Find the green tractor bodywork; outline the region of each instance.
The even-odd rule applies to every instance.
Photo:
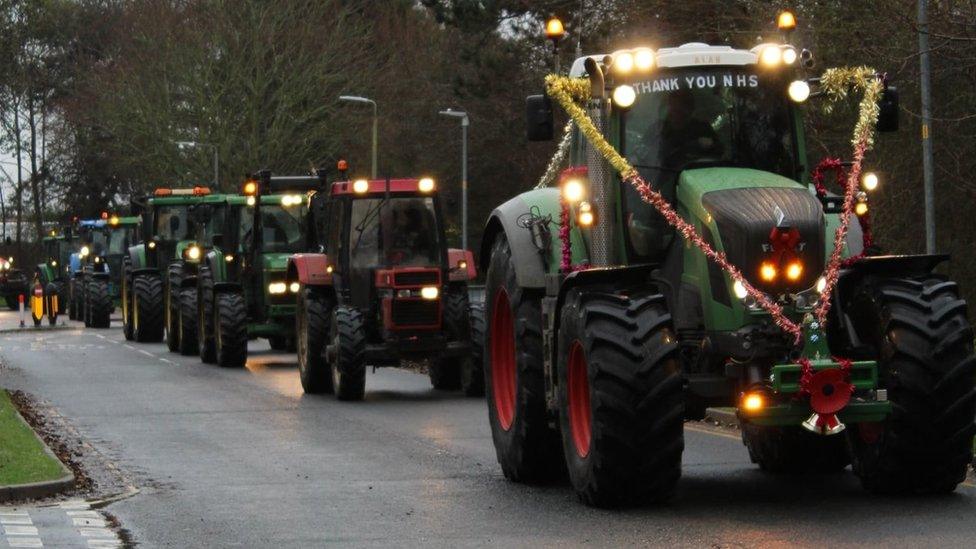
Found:
[[[596,56],[576,61],[570,76],[590,78],[596,98],[584,107],[604,136],[708,243],[742,271],[748,282],[783,306],[786,316],[803,327],[803,344],[796,345],[731,277],[668,225],[663,217],[609,166],[574,125],[560,188],[540,188],[519,195],[498,207],[488,219],[481,251],[481,267],[486,273],[487,326],[486,375],[493,440],[504,474],[515,480],[541,480],[564,459],[581,499],[596,506],[668,498],[680,474],[683,419],[703,417],[707,406],[735,408],[751,458],[766,470],[831,470],[852,464],[867,488],[878,491],[946,491],[964,479],[974,410],[966,396],[973,388],[972,337],[955,284],[932,272],[943,256],[874,256],[846,265],[833,295],[828,326],[819,326],[813,313],[840,217],[835,200],[818,199],[810,183],[801,107],[789,99],[786,88],[802,72],[791,67],[760,67],[759,52],[689,44],[657,51],[655,69],[618,76]],[[801,362],[808,361],[813,374],[847,367],[835,356],[849,359],[850,400],[835,414],[841,425],[820,423],[810,406],[814,396],[801,393]],[[546,97],[529,97],[529,134],[546,125],[552,109]],[[796,232],[790,263],[776,263],[774,235]],[[564,270],[560,222],[563,204],[567,204],[572,265]],[[637,92],[631,108],[612,107],[607,96],[624,83]],[[861,233],[855,219],[844,245],[844,258],[863,252]],[[906,425],[905,412],[932,422],[948,416],[950,423],[927,431]],[[944,404],[923,406],[912,400],[931,391],[943,391]],[[910,378],[898,370],[938,371],[943,378]],[[829,399],[834,386],[827,383],[818,399]],[[593,212],[593,223],[583,227],[581,214]],[[962,383],[950,391],[940,379]],[[922,457],[916,451],[919,445],[933,448]],[[948,363],[933,358],[945,350]],[[892,411],[915,403],[911,412]],[[925,481],[913,479],[921,468]],[[950,337],[950,350],[939,338]]]
[[[286,269],[290,255],[312,249],[315,245],[313,231],[309,224],[310,197],[317,191],[326,188],[325,171],[309,176],[271,176],[270,172],[261,171],[245,184],[246,194],[225,197],[228,211],[218,242],[205,256],[198,281],[198,331],[200,357],[206,362],[214,362],[225,367],[243,367],[247,358],[247,339],[267,338],[273,350],[285,350],[294,346],[296,301],[295,290],[286,283]],[[248,184],[253,184],[254,193],[249,193]]]
[[[69,304],[68,283],[71,273],[70,263],[72,253],[78,249],[78,238],[70,226],[65,226],[61,232],[53,231],[41,240],[45,262],[37,265],[35,276],[44,290],[46,296],[57,296],[57,314],[63,314],[67,309]]]
[[[110,318],[121,297],[121,285],[123,261],[129,248],[137,240],[141,218],[137,216],[114,216],[91,222],[82,222],[77,230],[79,237],[79,249],[72,263],[74,287],[78,295],[72,295],[73,299],[72,304],[77,303],[78,309],[74,314],[74,318],[83,321],[87,327],[106,328],[110,327]]]
[[[195,326],[190,329],[181,329],[181,297],[196,285],[196,265],[208,245],[206,228],[213,216],[213,207],[223,207],[224,195],[213,195],[205,186],[186,189],[160,189],[140,204],[142,235],[139,243],[129,248],[122,267],[122,296],[123,330],[127,339],[143,342],[162,341],[165,335],[169,348],[189,354],[196,351],[195,337],[189,337],[181,344],[181,335],[191,333],[195,336]]]

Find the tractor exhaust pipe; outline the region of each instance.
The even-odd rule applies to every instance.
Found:
[[[613,265],[615,261],[614,254],[614,244],[615,210],[612,206],[613,192],[612,185],[614,180],[612,168],[603,156],[593,146],[587,146],[587,164],[590,189],[591,204],[596,214],[597,223],[591,228],[590,250],[589,257],[591,265],[599,267]],[[605,82],[603,71],[599,63],[592,58],[587,58],[584,64],[591,84],[591,99],[589,107],[589,113],[595,125],[604,137],[608,137],[609,125],[609,102],[606,97]]]

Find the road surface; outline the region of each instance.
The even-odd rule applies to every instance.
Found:
[[[431,390],[427,377],[394,368],[368,374],[366,401],[342,404],[329,396],[303,396],[292,355],[271,353],[263,342],[253,342],[247,369],[227,370],[168,352],[163,344],[128,344],[117,327],[104,330],[80,329],[0,335],[0,386],[27,391],[57,414],[139,492],[105,507],[141,547],[315,547],[334,543],[355,546],[575,546],[580,545],[743,546],[776,545],[835,546],[866,543],[906,547],[972,545],[976,539],[976,488],[968,482],[950,497],[884,498],[865,494],[852,474],[805,477],[774,476],[758,472],[736,434],[687,425],[683,475],[677,497],[670,504],[618,511],[597,510],[580,505],[567,484],[539,487],[512,484],[503,478],[493,452],[484,401]],[[10,313],[0,313],[0,326],[10,325]]]

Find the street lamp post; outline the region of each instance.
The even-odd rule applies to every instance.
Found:
[[[468,114],[464,111],[457,111],[449,108],[438,113],[441,115],[461,119],[461,154],[462,176],[461,186],[462,192],[462,212],[461,216],[462,226],[461,230],[462,242],[462,248],[467,250],[468,200],[467,153],[467,132],[469,124],[469,119]]]
[[[174,143],[181,149],[187,148],[208,147],[212,147],[213,157],[213,174],[215,191],[219,191],[219,155],[217,146],[213,144],[188,141],[178,141]]]
[[[372,134],[372,160],[371,179],[377,179],[377,157],[378,127],[377,104],[374,100],[360,96],[355,96],[343,95],[338,97],[340,101],[369,104],[373,107]]]

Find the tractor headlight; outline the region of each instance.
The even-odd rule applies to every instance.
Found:
[[[286,293],[287,289],[287,285],[283,282],[274,282],[269,284],[268,289],[269,293],[274,295],[278,295]]]
[[[423,177],[418,182],[418,190],[424,193],[428,193],[434,190],[435,184],[433,179],[429,177]]]
[[[789,85],[788,92],[790,99],[797,103],[805,102],[809,98],[810,92],[810,87],[808,83],[802,80],[796,80]]]
[[[83,246],[79,251],[81,257],[87,257],[90,253],[90,248],[87,246]]]
[[[56,260],[52,260],[51,262],[51,266],[53,267],[57,267],[58,263]]]
[[[234,261],[235,257],[231,254],[229,254],[224,257],[225,262],[229,263]]]
[[[298,293],[299,289],[301,288],[300,283],[296,282],[292,282],[289,286],[289,291],[292,293]]]
[[[101,262],[101,258],[97,256],[93,260],[95,264],[99,264]]]
[[[563,183],[562,190],[562,195],[565,200],[571,203],[579,202],[585,195],[585,188],[582,181],[579,178],[573,177]]]
[[[435,286],[429,286],[421,288],[421,296],[423,299],[432,300],[437,299],[439,295],[439,289]]]
[[[626,84],[615,87],[612,97],[614,105],[624,109],[631,107],[634,103],[636,99],[636,91],[632,86]]]
[[[413,294],[412,290],[408,289],[398,289],[396,292],[396,297],[399,298],[410,298]]]
[[[358,194],[366,194],[369,190],[369,182],[365,179],[359,179],[354,181],[353,186],[353,191]]]
[[[745,286],[738,280],[736,280],[733,285],[733,290],[736,297],[741,300],[745,299],[748,296],[748,292]]]
[[[770,45],[763,48],[760,52],[759,59],[762,64],[768,67],[773,67],[778,65],[782,62],[783,53],[779,46],[775,45]]]
[[[816,289],[817,293],[822,294],[826,288],[827,284],[827,279],[824,277],[820,277],[817,281],[816,285]]]
[[[593,225],[596,219],[595,214],[589,202],[580,202],[577,220],[578,224],[582,227],[589,227]]]
[[[184,252],[185,258],[191,261],[198,261],[200,258],[202,253],[200,247],[196,245],[192,245],[187,248]]]
[[[148,244],[148,248],[151,249],[155,249],[156,247],[156,242],[154,241],[150,241]]]

